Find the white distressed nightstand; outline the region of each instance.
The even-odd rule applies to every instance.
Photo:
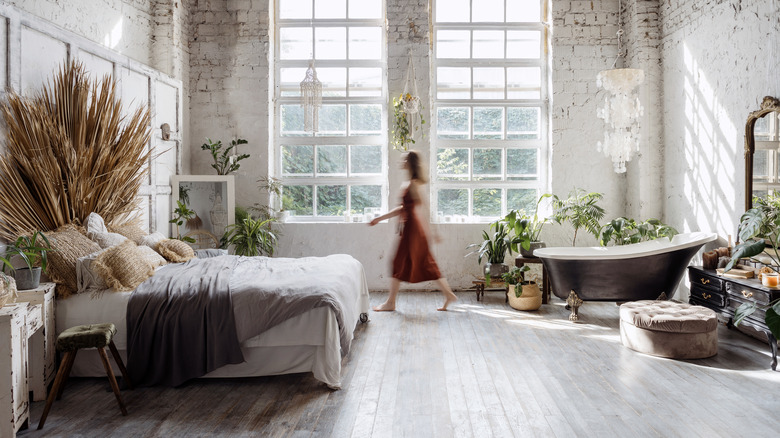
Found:
[[[29,395],[27,381],[27,339],[29,331],[27,315],[39,313],[40,309],[25,302],[6,305],[0,308],[0,437],[14,437],[17,430],[29,420]],[[36,323],[34,314],[31,322],[35,328]],[[38,317],[37,324],[39,329],[42,321]]]
[[[43,329],[36,332],[30,336],[28,347],[28,370],[29,388],[33,393],[33,401],[39,401],[46,400],[48,386],[53,379],[55,370],[56,354],[55,344],[56,340],[55,317],[55,283],[41,283],[39,287],[31,290],[17,291],[18,297],[16,302],[28,302],[31,306],[40,304],[40,318],[43,323]]]

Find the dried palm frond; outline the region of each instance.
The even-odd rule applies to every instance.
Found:
[[[148,171],[150,128],[149,107],[140,107],[127,117],[123,116],[122,103],[117,96],[117,82],[108,74],[100,81],[90,80],[82,64],[72,61],[64,65],[47,86],[29,98],[11,92],[0,110],[7,128],[5,151],[0,160],[0,237],[12,240],[18,235],[34,230],[48,231],[73,222],[83,222],[89,213],[96,212],[108,223],[126,220],[138,209],[138,193]]]

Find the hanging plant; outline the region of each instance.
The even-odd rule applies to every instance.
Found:
[[[394,116],[394,125],[391,143],[395,149],[408,150],[410,144],[415,144],[414,134],[425,122],[422,116],[422,106],[419,102],[419,98],[408,93],[405,95],[401,94],[398,98],[393,98]],[[416,102],[417,113],[409,113],[406,110],[410,102]],[[415,124],[415,118],[419,118],[419,123]]]

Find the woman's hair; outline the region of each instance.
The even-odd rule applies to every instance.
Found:
[[[409,151],[406,155],[406,159],[409,171],[411,180],[416,180],[421,183],[428,182],[424,175],[420,161],[420,157],[418,153],[414,151]]]

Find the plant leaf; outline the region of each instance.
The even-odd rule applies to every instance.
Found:
[[[750,303],[744,303],[739,306],[735,311],[733,322],[735,326],[740,324],[743,319],[749,316],[755,312],[757,308],[755,301]]]
[[[776,339],[780,339],[780,315],[774,308],[769,308],[766,312],[765,321],[769,329],[772,333]]]
[[[731,270],[739,261],[739,259],[744,258],[753,257],[763,252],[766,247],[764,239],[759,239],[754,241],[746,241],[736,246],[733,253],[731,260],[725,268],[725,272]]]

